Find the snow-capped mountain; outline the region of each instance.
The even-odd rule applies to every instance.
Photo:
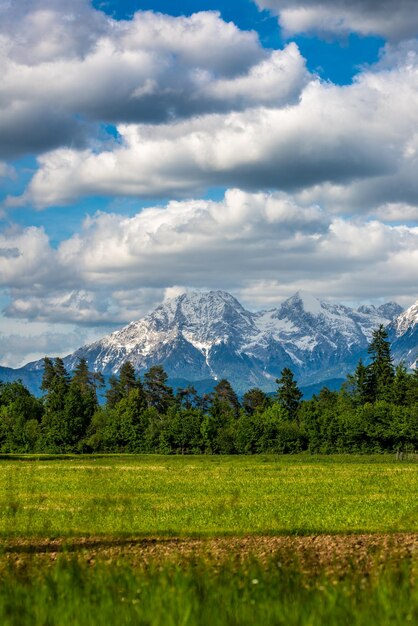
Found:
[[[154,364],[162,364],[171,378],[180,378],[192,381],[228,378],[239,392],[255,385],[267,390],[275,389],[275,380],[285,366],[290,367],[302,384],[316,383],[330,378],[343,377],[354,368],[360,354],[366,350],[372,331],[381,324],[387,325],[403,310],[396,303],[389,303],[378,308],[371,306],[354,309],[341,305],[326,303],[306,293],[299,292],[276,308],[255,313],[247,310],[229,293],[221,291],[187,293],[165,302],[144,318],[90,345],[83,347],[64,359],[67,368],[72,369],[81,357],[86,358],[91,369],[109,374],[117,372],[124,361],[130,360],[138,371],[144,371]],[[42,362],[31,364],[31,368],[41,368]]]
[[[401,314],[392,322],[388,328],[389,337],[392,342],[392,351],[396,361],[404,361],[406,366],[414,369],[418,367],[418,301]]]

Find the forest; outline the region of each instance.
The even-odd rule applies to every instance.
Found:
[[[311,399],[304,400],[290,368],[283,369],[274,394],[268,395],[258,388],[249,389],[240,399],[227,380],[220,380],[212,393],[199,396],[192,385],[174,390],[167,383],[168,378],[162,366],[156,364],[140,377],[130,362],[125,362],[117,376],[112,376],[104,393],[105,403],[99,403],[98,397],[104,385],[103,375],[89,371],[86,361],[81,359],[71,374],[67,372],[62,359],[45,358],[42,385],[43,396],[38,398],[31,394],[20,381],[0,384],[0,452],[5,453],[124,453],[197,454],[322,453],[351,453],[409,452],[418,448],[418,369],[408,373],[403,363],[394,365],[387,333],[381,325],[374,331],[368,350],[367,365],[360,360],[354,373],[349,375],[339,391],[331,391],[325,387]]]

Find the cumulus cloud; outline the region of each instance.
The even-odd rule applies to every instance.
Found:
[[[81,289],[68,292],[56,291],[51,295],[37,295],[32,293],[31,298],[19,297],[18,291],[14,290],[16,296],[13,300],[3,311],[10,317],[14,317],[45,322],[49,320],[54,321],[59,320],[60,323],[71,323],[95,325],[99,325],[104,322],[109,324],[109,319],[116,310],[112,311],[112,308],[106,300],[98,297],[93,293]]]
[[[18,258],[21,254],[20,250],[17,248],[0,248],[0,257],[6,258],[7,259]]]
[[[14,178],[16,174],[15,169],[6,163],[0,161],[0,179],[3,178]]]
[[[50,152],[39,158],[39,167],[23,199],[40,207],[69,202],[80,196],[101,194],[150,197],[195,195],[212,186],[238,187],[249,190],[275,189],[309,194],[309,202],[321,202],[331,210],[371,211],[386,203],[418,204],[416,168],[418,109],[418,55],[414,49],[403,50],[388,48],[379,64],[362,72],[351,86],[339,86],[312,80],[305,88],[298,102],[283,108],[258,107],[227,114],[211,114],[171,124],[149,125],[127,124],[119,125],[120,141],[116,146],[101,150],[80,150],[64,148]]]
[[[222,201],[194,200],[171,202],[166,206],[148,208],[131,217],[100,213],[87,219],[82,230],[61,243],[57,250],[52,249],[41,230],[35,229],[9,234],[9,247],[18,246],[31,251],[31,265],[27,265],[22,258],[1,258],[3,283],[11,299],[5,310],[7,315],[22,319],[89,325],[121,324],[136,319],[170,294],[178,293],[179,285],[195,288],[224,288],[232,291],[248,303],[266,304],[302,288],[324,297],[347,300],[410,297],[416,288],[415,268],[418,261],[418,227],[385,224],[378,220],[351,219],[330,216],[317,206],[299,206],[291,196],[281,193],[247,193],[232,188]]]
[[[69,3],[64,3],[60,0],[20,0],[16,2],[5,0],[0,0],[0,34],[3,38],[2,42],[10,56],[24,65],[35,65],[45,62],[54,62],[59,59],[82,57],[89,53],[95,46],[98,36],[105,35],[109,27],[109,22],[103,13],[94,10],[88,0],[73,0]]]
[[[3,6],[0,22],[0,98],[2,109],[0,124],[0,157],[14,157],[26,152],[40,153],[64,145],[82,147],[98,137],[98,126],[103,122],[113,124],[125,122],[161,123],[211,112],[241,110],[258,105],[281,106],[296,100],[309,78],[304,61],[294,43],[279,51],[266,51],[261,45],[255,32],[240,31],[234,24],[224,22],[217,12],[201,12],[188,17],[175,17],[149,12],[137,12],[132,20],[117,21],[92,8],[86,0],[78,0],[68,5],[57,0],[24,1]]]
[[[61,325],[51,332],[51,328],[41,324],[35,324],[36,330],[32,333],[28,335],[28,328],[21,328],[21,333],[0,333],[0,357],[2,366],[15,368],[20,367],[31,361],[38,360],[46,355],[53,356],[63,356],[72,352],[86,342],[90,342],[98,338],[103,331],[99,332],[85,331]],[[15,323],[15,330],[18,325]]]
[[[327,36],[332,35],[342,36],[355,32],[365,35],[378,35],[397,40],[415,37],[418,33],[418,17],[415,0],[267,0],[256,0],[257,5],[262,9],[269,9],[278,15],[280,23],[288,37],[298,33],[313,33]]]
[[[0,233],[0,248],[3,252],[0,256],[0,287],[31,288],[37,285],[48,285],[50,280],[60,280],[62,275],[51,277],[51,266],[54,262],[54,252],[50,246],[48,237],[42,228],[30,227],[23,229],[18,228]],[[63,274],[70,274],[70,269],[62,269]]]

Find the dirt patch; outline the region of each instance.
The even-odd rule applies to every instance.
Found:
[[[190,538],[87,537],[67,539],[9,539],[1,543],[0,570],[12,566],[25,566],[30,562],[53,563],[63,555],[74,556],[82,561],[93,564],[99,562],[131,565],[137,567],[146,567],[164,562],[172,562],[180,566],[201,560],[217,566],[232,560],[238,563],[254,559],[280,567],[287,567],[297,564],[298,568],[310,575],[325,571],[341,577],[354,570],[366,573],[384,568],[390,563],[412,560],[418,562],[418,534],[410,533],[388,534],[293,536],[250,536],[246,537]]]

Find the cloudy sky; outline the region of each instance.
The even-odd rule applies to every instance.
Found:
[[[186,289],[222,288],[231,292],[250,308],[271,307],[301,288],[325,299],[355,304],[396,300],[406,306],[418,298],[418,18],[415,0],[71,0],[0,0],[0,361],[1,365],[18,366],[47,354],[63,354],[140,316],[162,300]]]

